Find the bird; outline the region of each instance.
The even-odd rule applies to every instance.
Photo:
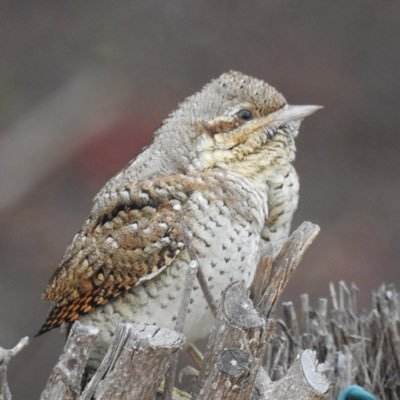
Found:
[[[119,321],[138,322],[173,329],[184,287],[185,274],[194,254],[216,302],[228,283],[240,280],[250,284],[258,261],[265,247],[282,243],[288,236],[293,215],[297,207],[299,195],[299,180],[293,164],[296,149],[295,142],[302,120],[322,107],[313,105],[290,106],[281,93],[264,81],[236,71],[229,71],[208,83],[200,91],[183,101],[154,134],[153,142],[124,168],[108,181],[94,198],[92,208],[80,231],[74,237],[43,293],[43,299],[53,303],[49,315],[38,334],[42,334],[56,327],[67,326],[79,319],[81,323],[99,328],[99,333],[91,358],[92,365],[98,365],[110,344]],[[199,285],[194,283],[184,329],[186,340],[190,342],[207,335],[213,327],[213,317]]]

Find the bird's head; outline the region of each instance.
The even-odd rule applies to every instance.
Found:
[[[165,128],[172,124],[179,131],[181,148],[192,169],[200,170],[214,168],[224,168],[248,176],[254,176],[293,161],[295,150],[294,140],[298,133],[302,119],[318,110],[320,106],[289,106],[284,97],[274,88],[263,81],[235,71],[231,71],[210,82],[198,93],[185,100],[173,114],[167,119]]]

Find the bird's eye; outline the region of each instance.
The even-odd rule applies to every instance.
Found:
[[[238,111],[237,116],[244,121],[248,121],[248,120],[252,119],[253,115],[253,114],[250,110],[246,109],[241,109],[243,110]]]

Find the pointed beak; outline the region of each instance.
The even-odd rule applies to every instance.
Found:
[[[288,105],[283,108],[269,115],[271,122],[278,123],[283,123],[302,119],[310,115],[323,108],[323,106],[315,105]]]

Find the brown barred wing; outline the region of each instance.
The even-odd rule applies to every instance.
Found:
[[[152,182],[146,181],[139,186],[129,189],[123,189],[127,192],[120,196],[115,196],[114,207],[111,201],[104,202],[104,206],[96,208],[68,248],[62,261],[49,283],[43,295],[44,299],[52,301],[54,306],[38,335],[69,322],[73,321],[90,312],[126,291],[146,280],[152,279],[169,266],[185,247],[179,223],[179,215],[187,197],[183,192],[183,183],[177,189],[172,186],[173,179],[169,177]],[[191,189],[195,190],[196,186],[190,179]]]

